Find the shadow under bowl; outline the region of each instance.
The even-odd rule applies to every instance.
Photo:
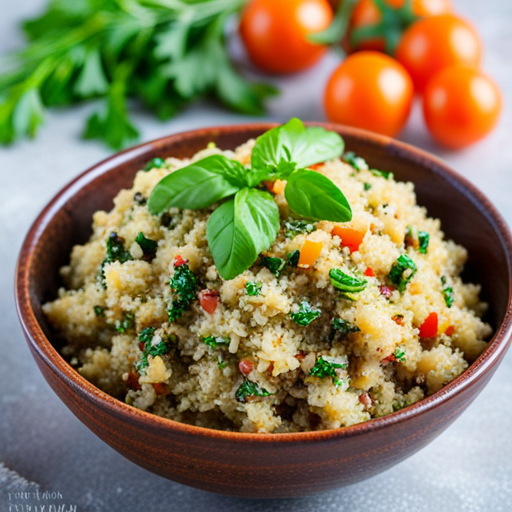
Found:
[[[42,304],[55,298],[60,284],[58,269],[68,262],[72,245],[86,243],[91,233],[92,214],[98,210],[111,210],[112,200],[120,189],[131,187],[135,173],[154,157],[190,157],[213,140],[221,149],[232,149],[276,125],[263,123],[203,129],[169,136],[120,153],[91,168],[62,189],[37,218],[23,243],[16,271],[16,294],[18,313],[31,351],[47,382],[74,414],[107,444],[138,465],[174,481],[209,491],[244,497],[273,498],[307,495],[354,483],[384,471],[417,451],[434,439],[462,413],[485,386],[503,358],[510,343],[511,319],[512,242],[506,222],[481,192],[435,157],[389,138],[337,125],[313,123],[337,132],[345,139],[347,149],[364,157],[371,167],[393,172],[397,180],[414,182],[419,204],[426,207],[430,216],[440,218],[446,237],[464,246],[470,253],[463,279],[482,285],[482,299],[490,304],[488,317],[495,334],[482,355],[464,373],[434,394],[409,407],[387,416],[337,430],[284,434],[251,434],[219,431],[186,425],[141,411],[111,397],[88,382],[63,359],[53,333],[42,311]]]

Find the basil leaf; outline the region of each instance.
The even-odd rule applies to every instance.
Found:
[[[354,277],[344,273],[338,269],[331,269],[329,273],[330,281],[333,287],[343,292],[354,293],[360,292],[364,290],[367,286],[367,282],[364,278],[360,278]]]
[[[148,200],[148,208],[151,213],[158,214],[163,212],[173,206],[183,209],[202,209],[232,195],[245,186],[243,178],[246,170],[240,163],[220,155],[212,155],[174,172],[165,177],[155,186]]]
[[[314,220],[323,220],[337,222],[346,222],[351,220],[352,216],[352,212],[349,204],[342,192],[330,179],[317,172],[301,169],[290,175],[285,190],[285,196],[289,206],[293,212],[303,217]]]
[[[276,238],[279,228],[279,209],[269,193],[253,189],[245,188],[236,194],[235,198],[223,204],[213,212],[208,221],[206,230],[209,247],[219,274],[226,280],[232,279],[246,270],[255,262],[260,252],[269,248]]]
[[[256,249],[258,253],[268,249],[274,243],[280,228],[279,209],[271,194],[268,192],[250,188],[245,188],[237,193],[235,200],[235,214],[239,222],[252,234]]]
[[[343,139],[336,133],[327,131],[319,127],[306,127],[299,119],[293,118],[286,124],[270,130],[258,138],[252,152],[251,164],[252,168],[263,168],[268,167],[279,168],[282,179],[286,178],[290,171],[284,164],[294,162],[297,167],[306,167],[316,163],[336,158],[342,155],[344,147]]]

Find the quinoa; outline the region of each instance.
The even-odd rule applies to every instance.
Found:
[[[161,216],[150,215],[145,203],[155,185],[167,174],[209,154],[222,153],[247,165],[255,141],[249,141],[234,152],[209,148],[198,153],[192,160],[168,158],[162,167],[138,171],[131,190],[121,190],[114,200],[114,210],[94,213],[91,240],[72,249],[70,264],[60,270],[66,287],[59,290],[58,298],[42,307],[56,333],[66,342],[62,352],[84,377],[104,391],[137,408],[181,422],[211,428],[247,432],[279,433],[340,428],[382,416],[407,406],[435,392],[464,371],[483,352],[492,329],[480,319],[488,306],[479,300],[480,286],[461,282],[460,275],[467,257],[465,248],[444,239],[439,220],[428,217],[425,209],[417,205],[413,184],[394,181],[393,177],[353,167],[337,159],[314,168],[342,189],[354,213],[350,223],[308,222],[293,218],[282,192],[274,196],[280,210],[281,230],[276,242],[247,270],[229,282],[220,278],[206,242],[206,223],[213,208],[195,211],[172,208]],[[311,266],[300,264],[299,256],[307,240],[322,250]],[[347,243],[336,229],[350,227],[363,238],[356,246]],[[357,284],[351,290],[343,289],[333,275]],[[434,333],[424,337],[434,317],[437,323]]]

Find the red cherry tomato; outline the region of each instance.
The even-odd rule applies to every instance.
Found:
[[[438,326],[438,316],[436,312],[431,312],[420,327],[419,330],[419,336],[422,338],[429,338],[437,336]]]
[[[251,0],[242,14],[240,28],[241,37],[251,60],[256,66],[265,71],[273,73],[292,73],[308,68],[319,60],[324,54],[326,50],[325,46],[314,44],[307,39],[309,35],[326,29],[331,23],[333,16],[332,8],[327,0]]]
[[[327,85],[324,101],[326,113],[330,121],[366,129],[394,137],[403,127],[408,119],[413,97],[413,85],[411,79],[404,68],[392,58],[377,52],[359,52],[348,57],[334,72]]]
[[[490,133],[497,123],[499,119],[502,107],[502,103],[500,91],[494,81],[478,70],[457,66],[453,66],[442,70],[429,81],[423,97],[423,111],[427,127],[434,138],[440,143],[448,148],[459,149],[478,141]]]
[[[445,67],[458,64],[477,68],[480,64],[482,53],[482,45],[476,30],[466,21],[454,15],[449,14],[424,18],[410,26],[404,34],[397,48],[395,57],[407,70],[411,76],[418,92],[423,92],[429,79],[439,71]]]
[[[239,369],[241,373],[245,376],[248,376],[253,370],[253,364],[251,360],[247,359],[242,359],[239,363]]]

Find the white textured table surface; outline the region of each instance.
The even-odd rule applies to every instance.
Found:
[[[461,418],[425,449],[394,468],[366,482],[311,498],[273,501],[242,500],[209,494],[167,481],[136,466],[122,457],[97,438],[70,413],[45,382],[28,351],[16,316],[12,291],[15,261],[23,238],[32,221],[46,203],[66,182],[91,165],[109,155],[109,151],[95,142],[80,141],[83,118],[92,105],[48,115],[46,124],[35,142],[24,141],[8,149],[0,148],[0,181],[2,188],[0,207],[0,460],[0,511],[15,510],[14,504],[28,503],[18,496],[7,496],[17,478],[4,470],[1,463],[39,485],[42,491],[54,491],[54,496],[39,497],[39,503],[76,505],[78,511],[209,511],[237,512],[296,511],[307,512],[346,511],[353,512],[408,511],[511,511],[512,505],[512,351],[507,357],[488,386]],[[459,12],[477,23],[486,45],[485,69],[497,79],[505,95],[505,109],[499,129],[486,141],[466,151],[454,153],[444,151],[429,140],[417,109],[401,138],[437,154],[484,191],[511,224],[512,220],[512,107],[512,0],[454,0]],[[305,120],[322,120],[321,98],[324,82],[338,60],[329,55],[318,67],[304,74],[278,81],[284,94],[272,102],[268,118],[281,121],[296,115]],[[173,120],[162,125],[143,112],[136,116],[144,140],[198,127],[247,121],[249,117],[230,113],[210,104],[201,104],[186,110]],[[22,43],[16,22],[39,11],[46,0],[0,0],[0,55]]]

